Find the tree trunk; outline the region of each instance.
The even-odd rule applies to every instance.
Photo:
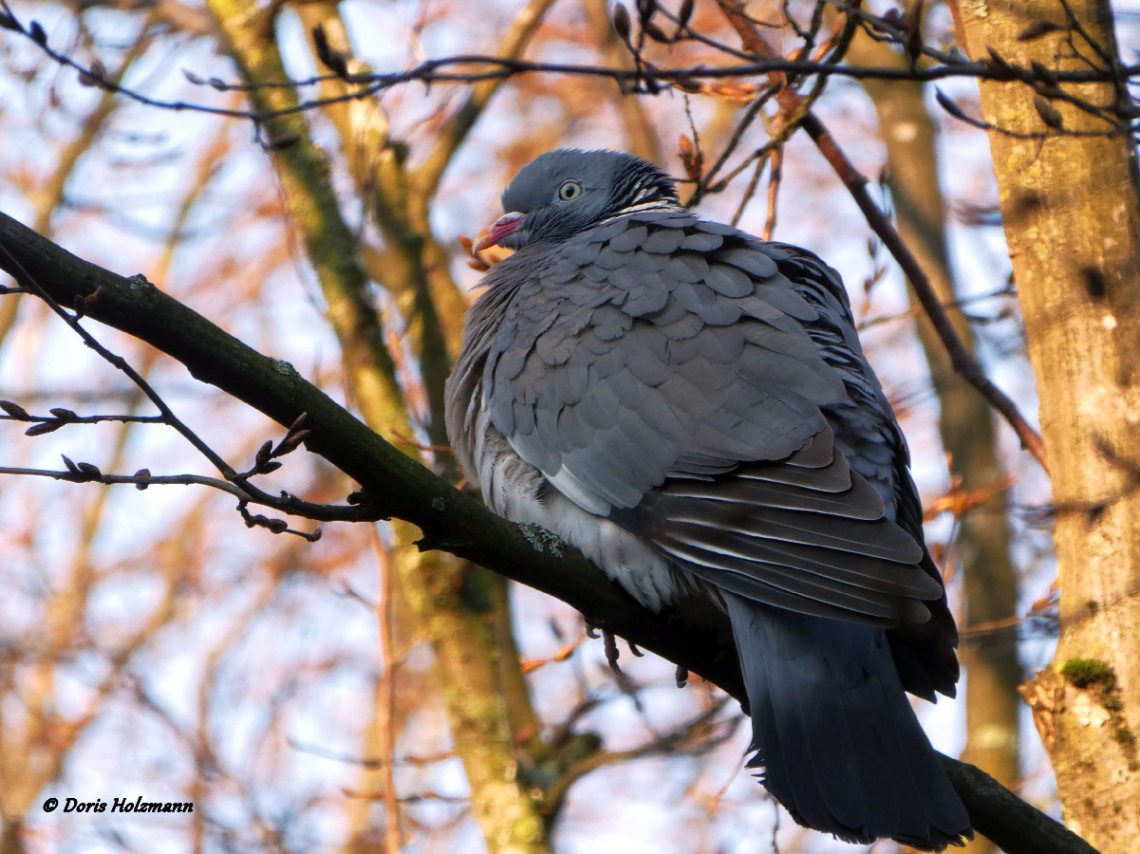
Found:
[[[422,534],[415,525],[398,521],[392,523],[395,544],[389,552],[390,564],[433,648],[451,731],[471,789],[471,811],[492,854],[544,854],[549,851],[543,822],[535,799],[520,787],[509,717],[499,679],[495,638],[485,621],[485,610],[468,605],[469,588],[486,572],[440,551],[422,553],[416,543]],[[366,276],[355,260],[357,246],[340,213],[326,167],[309,137],[303,117],[296,113],[266,123],[270,139],[294,139],[292,144],[272,150],[273,161],[286,196],[288,210],[316,270],[328,307],[327,316],[340,342],[352,392],[368,426],[380,434],[414,435],[382,326],[371,305]],[[235,0],[210,0],[208,5],[243,76],[252,83],[286,78],[271,30],[256,7]],[[253,88],[250,99],[260,113],[295,108],[296,98],[288,89]]]
[[[938,180],[934,124],[927,110],[922,82],[867,80],[862,83],[874,103],[887,153],[888,177],[899,233],[918,259],[943,303],[950,303],[957,297],[946,249],[944,203]],[[1015,645],[1008,635],[964,642],[959,654],[965,674],[967,740],[962,759],[982,768],[1003,784],[1014,788],[1019,778],[1019,699],[1016,690],[1022,676]],[[927,316],[920,309],[917,329],[940,406],[940,432],[943,447],[950,456],[950,472],[961,479],[959,488],[968,493],[995,488],[1004,474],[995,454],[992,412],[987,402],[955,372],[949,356]],[[963,513],[954,546],[963,573],[966,608],[965,629],[1016,614],[1018,581],[1010,556],[1004,492],[998,492],[985,506]],[[906,59],[891,47],[860,32],[853,41],[846,57],[855,65],[906,68]],[[953,309],[949,315],[961,339],[972,350],[973,332],[961,312]],[[972,854],[988,854],[996,849],[991,841],[978,835],[966,848]]]
[[[999,129],[989,133],[1005,231],[1039,389],[1041,422],[1053,477],[1056,545],[1061,596],[1061,633],[1053,666],[1023,688],[1054,767],[1067,823],[1104,852],[1134,852],[1140,835],[1140,771],[1134,733],[1140,731],[1140,596],[1140,459],[1137,455],[1140,402],[1140,229],[1135,154],[1130,135],[1077,137],[1067,131],[1106,132],[1109,124],[1061,100],[1046,101],[1023,83],[986,81],[981,84],[983,119]],[[1035,61],[1049,71],[1118,64],[1110,5],[1104,0],[1072,0],[1072,23],[1060,2],[994,2],[970,0],[955,9],[960,39],[976,61],[996,51],[1005,61],[1026,69]],[[1108,84],[1063,85],[1065,94],[1108,108],[1127,95]],[[1001,131],[1042,135],[1019,139]]]

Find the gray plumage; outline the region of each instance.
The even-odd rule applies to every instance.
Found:
[[[514,521],[538,523],[576,546],[654,612],[693,597],[709,598],[729,615],[748,693],[756,755],[765,785],[799,822],[854,842],[888,836],[919,848],[938,850],[971,834],[969,820],[904,696],[904,689],[930,700],[955,691],[957,635],[939,575],[923,544],[919,503],[902,434],[856,336],[845,291],[836,273],[805,250],[758,240],[731,227],[701,220],[678,205],[672,181],[651,164],[616,152],[557,151],[543,155],[521,171],[502,196],[507,215],[491,228],[491,241],[519,250],[488,271],[485,291],[469,313],[462,352],[447,387],[447,429],[460,462],[494,511]]]

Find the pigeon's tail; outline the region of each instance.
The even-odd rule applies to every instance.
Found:
[[[883,629],[789,612],[725,593],[751,708],[755,756],[748,766],[761,768],[765,786],[798,823],[852,842],[867,843],[886,836],[919,849],[938,850],[972,836],[968,814],[945,774],[903,691]]]

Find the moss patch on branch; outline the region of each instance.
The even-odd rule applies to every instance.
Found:
[[[1116,686],[1116,676],[1111,666],[1101,661],[1095,659],[1073,658],[1065,662],[1061,669],[1061,673],[1070,683],[1079,688],[1086,689],[1098,684],[1106,692],[1112,692]]]
[[[1137,739],[1122,714],[1123,706],[1122,698],[1117,690],[1117,680],[1115,672],[1111,666],[1097,659],[1074,658],[1065,662],[1061,669],[1062,676],[1075,687],[1095,694],[1100,704],[1109,714],[1108,724],[1111,728],[1113,739],[1119,744],[1127,759],[1130,771],[1140,770],[1140,760],[1137,755]]]

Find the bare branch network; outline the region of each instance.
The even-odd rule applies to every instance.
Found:
[[[27,423],[29,436],[102,421],[154,423],[176,430],[218,473],[217,477],[194,475],[115,474],[63,457],[64,469],[0,468],[0,473],[109,484],[205,486],[232,494],[247,525],[316,540],[321,531],[301,532],[282,519],[250,513],[250,505],[315,521],[407,520],[423,529],[422,549],[443,549],[564,600],[582,612],[591,624],[658,653],[743,699],[739,667],[714,634],[678,639],[666,619],[652,618],[575,551],[556,540],[508,524],[395,448],[284,364],[260,355],[139,277],[126,279],[82,261],[0,213],[0,266],[11,274],[17,286],[0,288],[0,295],[34,294],[106,361],[124,373],[157,409],[159,415],[81,414],[57,407],[44,414],[31,413],[17,402],[0,400],[1,420]],[[175,111],[191,111],[251,121],[265,150],[278,152],[302,142],[298,135],[279,129],[277,120],[344,102],[366,100],[408,84],[470,86],[537,74],[613,80],[626,95],[654,95],[672,91],[688,96],[733,97],[746,108],[724,148],[713,158],[701,150],[696,128],[682,153],[693,204],[753,168],[742,208],[758,189],[763,170],[769,170],[768,234],[775,225],[783,146],[800,127],[811,138],[909,280],[958,371],[1000,412],[1044,469],[1047,463],[1041,439],[1010,399],[994,385],[960,339],[921,266],[812,107],[831,78],[923,82],[965,78],[1016,83],[1032,89],[1042,130],[1018,135],[974,116],[939,90],[936,100],[950,116],[981,129],[1037,140],[1060,134],[1097,137],[1135,135],[1140,127],[1140,112],[1129,92],[1140,66],[1122,66],[1084,30],[1065,2],[1068,25],[1030,24],[1019,36],[1025,42],[1062,31],[1068,59],[1080,58],[1084,69],[1022,68],[996,53],[979,62],[923,44],[920,16],[870,15],[857,3],[819,2],[806,25],[786,15],[802,42],[790,56],[777,55],[764,40],[763,27],[732,0],[717,0],[745,51],[700,33],[691,24],[692,2],[673,13],[651,0],[637,1],[634,15],[619,5],[611,22],[634,68],[532,61],[512,56],[463,55],[427,60],[399,73],[372,73],[336,51],[321,28],[312,31],[317,56],[330,72],[304,79],[236,83],[183,71],[190,83],[222,92],[300,91],[327,83],[343,84],[342,94],[301,99],[280,109],[241,109],[152,98],[113,79],[99,62],[82,63],[53,47],[40,23],[20,20],[5,0],[0,0],[0,28],[28,39],[51,60],[78,73],[81,82],[150,107]],[[283,439],[265,442],[247,467],[233,466],[184,423],[138,371],[98,342],[84,327],[88,317],[148,342],[184,364],[198,380],[213,384],[287,427]],[[1089,852],[1092,848],[971,766],[944,760],[978,830],[1011,852]],[[253,484],[303,444],[362,485],[343,505],[316,504],[287,493],[272,495]],[[893,48],[902,61],[899,65],[863,67],[844,63],[848,46],[857,31]],[[664,65],[648,56],[653,45],[690,44],[710,49],[727,64]],[[1116,97],[1102,105],[1074,97],[1063,85],[1109,83]],[[1054,102],[1075,108],[1100,122],[1097,131],[1068,130]],[[731,163],[758,117],[767,124],[767,141]],[[677,747],[676,741],[662,741],[637,754]],[[598,754],[593,763],[626,759]]]
[[[0,0],[0,28],[17,33],[34,42],[50,59],[77,72],[83,84],[109,90],[146,106],[173,111],[190,111],[253,121],[259,128],[274,119],[353,100],[372,99],[389,90],[412,83],[428,86],[502,81],[528,74],[605,78],[615,81],[626,94],[658,94],[671,89],[690,94],[708,93],[708,81],[782,77],[768,95],[809,78],[844,77],[859,80],[932,82],[958,78],[1021,83],[1032,88],[1041,100],[1037,107],[1046,129],[1038,133],[1013,135],[1029,138],[1045,138],[1050,131],[1085,136],[1136,134],[1140,129],[1140,110],[1127,88],[1140,77],[1140,65],[1121,65],[1087,34],[1067,4],[1061,0],[1069,19],[1067,44],[1075,57],[1091,51],[1086,70],[1053,70],[1035,62],[1029,69],[1013,65],[993,49],[985,60],[972,62],[955,49],[947,53],[925,45],[916,34],[921,21],[866,13],[859,2],[820,0],[810,33],[797,27],[804,43],[791,57],[742,51],[692,30],[686,14],[674,15],[653,1],[637,3],[640,28],[637,40],[632,40],[630,17],[624,6],[617,5],[613,24],[635,60],[635,69],[538,61],[473,54],[430,59],[402,72],[380,73],[350,71],[346,59],[331,48],[322,30],[314,33],[318,56],[331,73],[295,80],[237,83],[182,70],[189,82],[221,92],[279,88],[299,90],[336,80],[357,88],[335,97],[302,99],[293,107],[263,112],[225,108],[197,102],[156,99],[110,80],[102,63],[83,64],[50,46],[44,28],[34,20],[23,23],[4,0]],[[843,50],[834,40],[825,39],[816,58],[804,59],[814,46],[826,7],[833,8],[874,39],[894,46],[909,60],[905,67],[843,65]],[[643,57],[646,40],[668,45],[689,41],[708,46],[739,63],[721,67],[698,65],[676,67],[658,66]],[[1055,99],[1069,103],[1105,122],[1103,131],[1072,131],[1065,128],[1058,112],[1049,103]],[[1062,91],[1061,84],[1112,83],[1119,94],[1112,104],[1093,104]],[[953,117],[980,129],[1014,133],[969,114],[939,91],[936,100]],[[1018,40],[1033,40],[1057,31],[1057,25],[1039,21],[1026,26]],[[667,36],[653,20],[658,15],[668,18],[677,28]],[[270,138],[265,145],[282,146],[294,141]]]
[[[639,33],[634,40],[629,13],[619,4],[612,23],[635,62],[634,70],[530,61],[513,58],[463,55],[426,61],[403,73],[381,74],[350,72],[347,59],[335,51],[320,27],[313,31],[316,54],[333,73],[297,81],[233,84],[183,71],[191,82],[221,91],[250,91],[266,87],[295,89],[335,79],[355,87],[336,97],[302,100],[288,108],[257,112],[153,99],[108,80],[104,67],[85,67],[48,46],[46,33],[37,22],[20,23],[5,1],[0,0],[0,28],[17,32],[34,42],[53,60],[79,72],[82,83],[103,88],[155,108],[193,111],[251,120],[265,149],[279,150],[299,142],[296,134],[275,132],[272,120],[347,101],[373,98],[388,89],[413,82],[466,84],[503,80],[527,73],[605,77],[615,80],[626,94],[656,94],[669,86],[686,93],[704,93],[707,80],[767,77],[767,88],[755,87],[754,100],[727,146],[709,170],[688,169],[694,188],[688,204],[695,204],[703,195],[724,190],[730,181],[751,164],[755,164],[754,178],[741,205],[755,192],[762,168],[779,152],[789,136],[802,126],[818,147],[903,270],[951,356],[955,369],[990,401],[1045,470],[1049,470],[1042,441],[1009,397],[994,385],[960,339],[917,260],[866,190],[866,179],[859,174],[810,107],[832,74],[865,79],[926,81],[951,77],[1021,82],[1038,93],[1038,110],[1046,127],[1042,132],[1018,135],[1043,139],[1051,133],[1104,136],[1136,133],[1140,111],[1126,93],[1129,81],[1140,74],[1140,66],[1122,67],[1086,33],[1067,4],[1062,0],[1069,22],[1066,43],[1076,56],[1082,56],[1081,45],[1095,54],[1084,71],[1054,71],[1037,64],[1027,70],[1012,65],[993,50],[983,62],[969,62],[959,54],[936,51],[920,41],[921,21],[871,16],[858,3],[834,4],[846,21],[816,47],[816,59],[803,60],[819,38],[826,3],[818,4],[808,32],[796,27],[804,42],[791,60],[776,54],[763,38],[759,25],[731,0],[720,0],[722,9],[750,52],[741,51],[694,31],[689,24],[693,4],[684,4],[676,16],[652,0],[638,2]],[[668,44],[693,40],[744,63],[728,67],[660,68],[642,56],[648,40]],[[872,38],[896,46],[908,59],[906,68],[861,68],[841,64],[856,28],[863,28]],[[779,103],[770,140],[724,177],[718,176],[764,105],[774,98]],[[1048,99],[1062,99],[1104,122],[1104,131],[1067,131]],[[1061,91],[1060,83],[1112,82],[1118,95],[1112,105],[1096,105]],[[939,91],[937,102],[953,116],[979,128],[1011,133],[967,114]],[[1022,40],[1038,39],[1056,30],[1057,26],[1036,21],[1019,34]],[[774,224],[778,171],[774,165],[769,222]],[[653,20],[661,14],[676,26],[673,35],[666,35]],[[798,94],[799,85],[815,78],[807,96]],[[687,166],[703,160],[703,156],[686,161]]]
[[[217,469],[224,479],[187,474],[154,476],[145,468],[132,475],[106,474],[92,464],[63,457],[65,471],[7,468],[0,468],[0,474],[46,477],[76,483],[92,482],[110,485],[132,484],[142,491],[152,485],[201,485],[229,493],[239,499],[238,509],[248,527],[264,527],[275,533],[292,533],[314,543],[321,538],[320,528],[308,533],[294,530],[283,520],[250,513],[247,508],[250,503],[272,508],[289,515],[323,521],[375,521],[382,517],[368,514],[358,499],[357,506],[339,507],[313,504],[287,493],[275,497],[259,489],[249,481],[255,476],[269,474],[282,466],[278,459],[296,451],[311,432],[304,428],[305,413],[298,414],[280,442],[266,441],[258,450],[253,465],[245,471],[235,470],[195,432],[180,419],[152,386],[124,359],[110,351],[83,327],[79,320],[100,300],[100,290],[74,297],[75,313],[68,312],[23,268],[19,260],[0,244],[4,265],[25,287],[8,291],[30,293],[41,299],[104,360],[124,373],[161,412],[155,416],[111,415],[80,416],[66,408],[52,408],[50,416],[33,416],[17,403],[0,399],[1,420],[32,422],[25,434],[29,436],[46,435],[69,425],[110,422],[163,424],[174,429]]]

